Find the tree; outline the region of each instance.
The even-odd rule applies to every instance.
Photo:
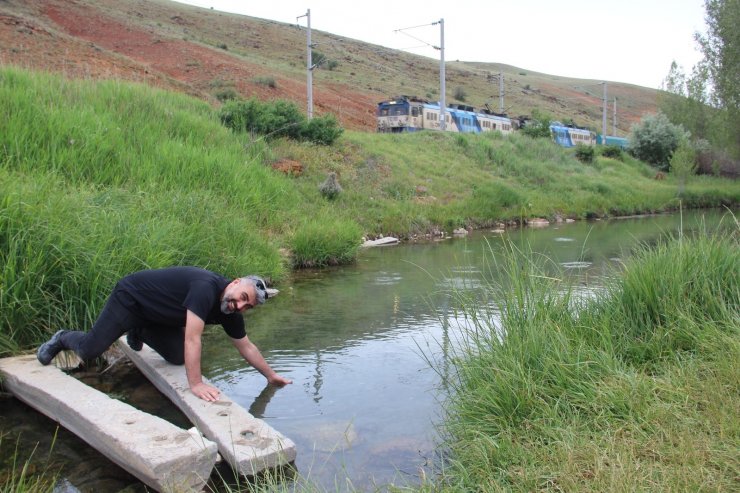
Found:
[[[706,18],[708,30],[705,36],[697,34],[696,38],[704,55],[704,60],[714,89],[713,96],[718,106],[734,111],[736,115],[740,106],[740,28],[740,0],[705,0]]]
[[[553,120],[552,116],[545,112],[535,108],[532,112],[532,116],[521,129],[522,133],[533,138],[551,138],[550,125]]]
[[[740,28],[740,0],[705,0],[707,35],[695,34],[695,38],[704,57],[687,75],[674,61],[663,84],[664,92],[659,94],[659,108],[674,124],[678,124],[690,131],[693,139],[704,139],[711,144],[712,149],[706,151],[714,155],[721,148],[728,157],[740,158],[740,71]]]
[[[670,172],[678,178],[679,187],[678,194],[680,197],[683,193],[686,181],[695,171],[696,167],[696,152],[690,143],[687,139],[682,139],[678,147],[674,152],[670,160]]]
[[[671,157],[682,139],[687,139],[688,135],[681,126],[672,124],[663,112],[643,117],[639,123],[632,126],[629,141],[629,152],[639,159],[647,162],[664,171],[669,170]]]

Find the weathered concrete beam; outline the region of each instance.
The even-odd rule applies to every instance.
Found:
[[[217,444],[220,454],[235,470],[244,475],[254,475],[262,470],[288,464],[296,458],[295,443],[272,428],[262,420],[254,417],[222,392],[218,401],[214,402],[204,401],[190,392],[184,366],[171,365],[145,344],[142,350],[137,352],[130,349],[123,336],[118,345],[159,390],[171,400],[185,414],[204,436]]]
[[[160,418],[136,409],[97,390],[64,373],[53,365],[43,366],[37,360],[35,355],[22,356],[0,359],[0,373],[3,387],[22,401],[58,422],[124,469],[155,490],[165,492],[201,491],[205,486],[214,466],[217,456],[216,446],[213,442],[193,435]]]

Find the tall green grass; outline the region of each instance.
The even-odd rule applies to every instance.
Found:
[[[253,272],[280,280],[291,267],[278,252],[307,215],[318,221],[336,221],[332,211],[320,206],[306,208],[289,179],[263,164],[271,150],[262,142],[245,142],[220,124],[212,107],[184,96],[114,81],[100,82],[74,81],[12,69],[1,69],[0,78],[0,354],[9,354],[34,345],[60,328],[85,328],[94,320],[114,283],[121,277],[136,270],[174,265],[198,265],[233,277]],[[346,260],[345,250],[330,253]]]
[[[732,232],[715,237],[679,238],[640,250],[624,271],[607,280],[605,290],[583,296],[554,272],[548,261],[511,249],[506,259],[493,259],[493,268],[507,270],[507,282],[489,287],[501,309],[493,312],[484,301],[461,296],[462,318],[468,321],[455,377],[447,382],[451,389],[445,426],[449,462],[439,482],[445,489],[487,491],[726,491],[734,490],[740,465],[736,451],[740,448],[740,328],[740,253],[737,225]]]

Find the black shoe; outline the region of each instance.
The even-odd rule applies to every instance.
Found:
[[[137,352],[141,350],[143,346],[143,342],[141,340],[139,336],[139,329],[130,329],[127,334],[127,342],[131,349]]]
[[[37,351],[37,358],[42,365],[48,365],[53,359],[63,348],[60,339],[65,330],[58,330],[50,339],[50,340],[40,346]]]

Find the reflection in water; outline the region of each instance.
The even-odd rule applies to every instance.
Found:
[[[265,417],[266,408],[272,398],[279,387],[268,384],[255,399],[247,411],[253,416],[260,419]]]
[[[447,383],[456,377],[452,356],[455,347],[466,344],[471,321],[462,316],[450,291],[465,292],[487,310],[480,316],[502,334],[497,301],[487,286],[501,276],[499,265],[505,248],[500,234],[484,232],[440,243],[364,250],[355,266],[297,273],[293,283],[279,286],[280,294],[262,307],[246,314],[247,331],[274,369],[295,382],[283,388],[265,386],[265,379],[240,358],[220,329],[211,328],[203,338],[203,373],[235,401],[297,443],[297,471],[327,490],[344,489],[347,479],[359,491],[375,489],[375,485],[416,483],[422,470],[430,477],[437,436],[435,425],[440,423]],[[573,276],[580,294],[590,297],[602,278],[620,267],[637,243],[676,231],[681,219],[676,215],[649,218],[555,225],[544,229],[516,229],[502,235],[521,249],[546,255],[557,275]],[[162,401],[134,389],[129,400],[138,407]],[[17,427],[17,422],[0,411],[0,432]],[[683,219],[685,232],[698,222],[685,213]],[[718,213],[707,217],[706,224],[717,224]],[[167,413],[155,408],[152,412],[160,416]]]

